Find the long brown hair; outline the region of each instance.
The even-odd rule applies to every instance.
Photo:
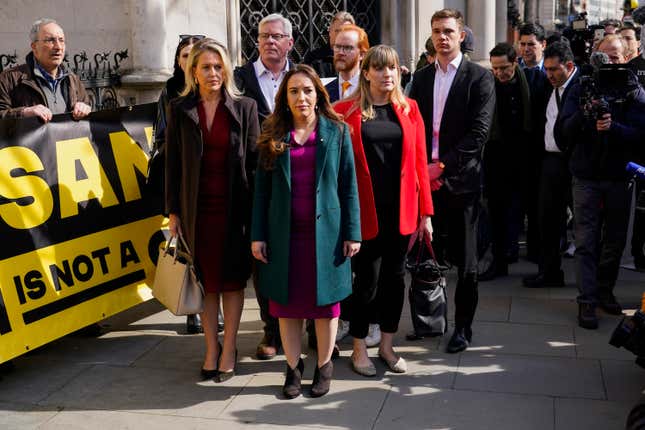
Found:
[[[368,50],[361,64],[361,69],[359,79],[359,89],[347,100],[353,100],[354,104],[349,111],[348,114],[360,107],[362,120],[369,120],[374,118],[373,102],[370,90],[370,84],[365,75],[370,67],[379,68],[394,66],[397,71],[394,81],[394,88],[390,94],[390,102],[397,107],[402,107],[406,115],[409,111],[409,104],[400,87],[400,66],[398,54],[392,47],[385,45],[377,45]]]
[[[316,108],[317,115],[323,116],[335,123],[340,127],[341,119],[332,108],[328,94],[314,69],[307,65],[299,64],[287,72],[276,94],[274,112],[263,122],[262,131],[258,139],[258,149],[262,165],[267,170],[272,170],[276,158],[288,148],[288,142],[284,141],[285,137],[293,128],[293,117],[287,99],[288,83],[291,77],[297,74],[301,74],[309,78],[313,84],[317,95]]]

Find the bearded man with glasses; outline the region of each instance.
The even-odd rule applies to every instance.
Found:
[[[53,19],[39,19],[33,23],[30,33],[32,51],[26,56],[26,63],[7,70],[0,74],[0,118],[38,117],[44,122],[50,121],[55,114],[70,112],[74,119],[80,119],[87,116],[91,112],[90,99],[78,76],[68,71],[62,63],[65,56],[66,43],[63,30]]]

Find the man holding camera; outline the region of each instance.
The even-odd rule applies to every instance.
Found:
[[[598,328],[597,305],[611,315],[621,315],[622,309],[615,298],[613,292],[626,239],[631,203],[631,192],[625,167],[645,138],[645,94],[632,74],[618,72],[607,75],[601,67],[601,72],[591,78],[601,94],[585,94],[589,85],[580,82],[573,85],[570,96],[565,102],[555,131],[556,141],[561,149],[571,153],[570,168],[573,178],[574,220],[575,225],[577,280],[579,291],[578,301],[579,309],[578,321],[580,326],[587,329]],[[611,63],[620,64],[625,62],[625,43],[618,35],[606,35],[600,43],[598,51],[606,54]],[[624,80],[617,80],[616,76],[626,76]],[[621,94],[615,98],[616,88]],[[586,100],[582,107],[580,100]]]

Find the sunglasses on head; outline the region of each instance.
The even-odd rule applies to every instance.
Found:
[[[199,35],[185,34],[181,34],[179,35],[180,41],[182,41],[187,39],[191,39],[191,38],[199,40],[203,39],[207,36],[203,35]]]

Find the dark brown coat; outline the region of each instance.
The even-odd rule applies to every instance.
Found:
[[[250,274],[251,261],[250,244],[250,223],[253,176],[256,165],[255,147],[259,133],[259,128],[256,102],[244,96],[236,100],[224,92],[224,99],[217,109],[226,108],[230,114],[231,122],[229,138],[230,147],[228,165],[228,178],[229,190],[227,198],[227,218],[228,222],[225,259],[222,266],[225,270],[224,281],[246,281]],[[195,236],[198,207],[199,182],[203,144],[197,109],[199,95],[191,94],[173,100],[169,103],[166,115],[167,120],[166,135],[165,209],[167,214],[176,214],[180,217],[182,232],[192,252],[195,248]]]
[[[24,108],[41,104],[47,107],[47,99],[34,75],[34,63],[33,54],[29,53],[26,58],[26,63],[4,71],[0,75],[0,118],[22,118]],[[78,101],[91,105],[91,101],[83,85],[78,76],[70,72],[61,83],[67,104],[67,111],[71,112]]]

